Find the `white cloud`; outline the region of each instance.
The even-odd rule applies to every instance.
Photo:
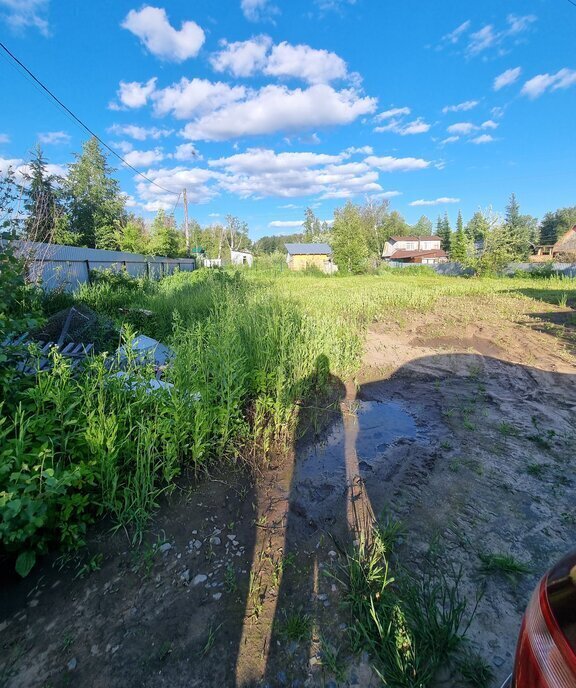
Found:
[[[443,107],[442,111],[444,114],[452,112],[468,111],[472,109],[478,105],[480,101],[473,100],[469,100],[455,105],[447,106]]]
[[[493,25],[485,25],[483,28],[471,34],[467,50],[470,55],[476,55],[495,45],[498,40],[498,35],[495,31]]]
[[[411,109],[407,107],[402,107],[400,108],[393,108],[378,114],[374,117],[374,121],[379,122],[388,119],[400,117],[411,114]]]
[[[195,144],[187,143],[185,144],[181,144],[177,146],[173,157],[178,160],[185,161],[194,159],[198,160],[202,158],[194,145]]]
[[[277,7],[271,4],[269,0],[241,0],[241,8],[245,18],[249,21],[255,22],[267,20],[270,20],[280,12]]]
[[[368,145],[360,147],[349,147],[345,149],[344,154],[350,156],[350,155],[359,154],[372,155],[374,151],[372,147]]]
[[[16,171],[24,164],[23,160],[18,158],[12,159],[0,157],[0,174],[4,175],[9,169]]]
[[[441,38],[443,43],[454,44],[458,43],[460,39],[469,29],[471,25],[471,21],[467,20],[461,24],[455,29]]]
[[[477,125],[469,122],[460,122],[451,125],[447,127],[448,133],[452,135],[467,135],[474,131],[478,129]]]
[[[233,102],[213,111],[186,125],[182,135],[191,140],[226,140],[234,137],[274,133],[280,131],[299,131],[312,128],[348,124],[363,115],[372,113],[376,107],[376,99],[361,96],[353,89],[337,91],[328,85],[318,84],[305,89],[297,89],[291,90],[284,86],[274,85],[266,86],[256,92],[250,92],[244,102]]]
[[[369,156],[364,160],[367,164],[384,172],[404,172],[424,169],[430,166],[431,162],[420,158],[409,157],[399,158],[388,156],[379,157],[377,156]]]
[[[133,150],[125,154],[124,157],[125,161],[135,168],[150,166],[162,161],[166,157],[161,148],[156,148],[156,149],[144,151]]]
[[[303,223],[303,220],[287,221],[283,221],[275,220],[268,223],[268,227],[285,228],[291,228],[302,227]]]
[[[142,107],[147,104],[148,100],[155,89],[157,78],[153,77],[144,83],[140,82],[128,82],[120,81],[119,87],[117,94],[121,106],[111,102],[108,107],[113,110],[125,109],[127,108],[134,109]]]
[[[403,136],[419,134],[428,132],[432,126],[419,117],[418,119],[408,122],[402,122],[394,119],[386,125],[376,127],[374,130],[377,133],[391,131]]]
[[[210,58],[210,62],[215,71],[220,72],[228,71],[237,77],[247,77],[264,69],[268,58],[268,51],[272,44],[272,39],[265,35],[259,35],[248,40],[230,43],[224,41],[220,42],[223,47],[220,51],[214,54]]]
[[[510,85],[516,82],[520,75],[522,71],[521,67],[517,67],[506,70],[495,78],[493,86],[494,91],[498,91],[505,87]]]
[[[41,144],[49,145],[53,145],[69,143],[71,139],[70,135],[68,133],[61,131],[54,132],[47,132],[38,134],[38,139]]]
[[[171,168],[150,169],[146,171],[146,176],[164,188],[177,194],[181,192],[183,188],[187,189],[188,200],[192,203],[206,203],[218,194],[218,190],[209,184],[215,179],[215,173],[206,169],[179,166]],[[147,210],[152,211],[160,209],[171,210],[174,206],[176,196],[166,193],[157,187],[148,183],[140,177],[134,177],[139,197],[144,203],[143,207]]]
[[[452,135],[442,143],[453,142],[450,140],[454,137],[458,138],[460,136],[467,136],[475,132],[485,129],[494,129],[498,128],[499,124],[492,120],[488,120],[479,125],[477,125],[470,122],[462,122],[456,123],[447,127],[447,132]]]
[[[454,135],[446,138],[441,141],[440,142],[441,145],[446,144],[448,144],[456,142],[460,140],[460,136]]]
[[[10,143],[10,139],[9,135],[2,133],[0,133],[0,144],[5,144]]]
[[[273,196],[288,198],[312,196],[316,195],[322,198],[349,198],[357,195],[382,191],[382,187],[378,184],[378,173],[364,161],[348,161],[351,154],[346,151],[336,155],[321,154],[309,152],[289,152],[277,153],[271,150],[252,148],[243,153],[210,161],[209,166],[220,170],[218,183],[220,187],[243,198],[253,197],[258,198]]]
[[[461,198],[447,197],[440,197],[433,200],[424,200],[422,199],[410,202],[409,205],[417,207],[424,206],[434,206],[448,204],[459,203]]]
[[[483,144],[492,142],[495,140],[491,135],[487,134],[483,134],[471,139],[471,142],[475,144]]]
[[[312,48],[307,45],[292,45],[285,41],[273,46],[271,37],[261,35],[246,41],[231,43],[223,42],[223,49],[212,56],[210,60],[214,69],[219,72],[228,71],[238,77],[246,77],[260,72],[269,76],[299,78],[312,84],[329,82],[338,79],[348,78],[347,66],[344,60],[332,52]]]
[[[537,19],[537,17],[533,15],[515,16],[517,15],[509,14],[507,20],[509,27],[506,33],[509,35],[514,35],[526,32]]]
[[[143,141],[149,138],[156,140],[171,135],[174,130],[154,127],[145,127],[134,125],[124,125],[114,124],[106,130],[110,133],[121,136],[127,136],[139,141]]]
[[[503,46],[511,39],[515,43],[519,43],[519,37],[530,30],[532,25],[538,19],[533,15],[528,15],[518,16],[511,14],[507,16],[507,28],[500,30],[496,30],[492,24],[486,25],[478,31],[471,34],[467,49],[467,53],[471,56],[475,56],[492,48],[497,48],[499,53],[503,54],[508,51]]]
[[[28,28],[35,28],[44,36],[50,36],[49,26],[46,16],[49,4],[48,0],[0,0],[0,16],[7,24],[13,32],[20,33],[24,31]]]
[[[354,5],[356,2],[356,0],[315,0],[315,4],[318,6],[321,11],[334,11],[340,13],[343,11],[343,5]]]
[[[160,116],[170,114],[179,119],[188,119],[194,116],[209,113],[245,98],[247,91],[244,86],[232,86],[223,82],[214,82],[204,79],[195,78],[191,80],[183,77],[179,82],[153,93],[154,109],[155,114]]]
[[[286,204],[278,206],[278,208],[283,209],[298,209],[302,207],[302,206],[296,204],[290,203],[288,204]]]
[[[553,74],[546,73],[538,75],[525,82],[522,88],[521,93],[529,98],[534,99],[539,97],[548,90],[552,90],[565,89],[576,84],[576,70],[564,68]]]
[[[528,33],[537,18],[533,15],[527,15],[517,16],[510,13],[506,19],[506,27],[499,29],[492,24],[487,24],[471,33],[472,22],[468,20],[459,25],[454,31],[443,36],[438,47],[439,50],[448,45],[454,46],[466,37],[462,42],[465,54],[470,57],[476,56],[491,50],[495,51],[502,56],[507,52],[509,43],[517,44],[521,42],[524,34]]]
[[[209,161],[209,166],[214,167],[225,167],[229,172],[250,174],[255,173],[265,174],[288,170],[292,171],[301,170],[322,165],[343,162],[348,156],[344,153],[336,155],[314,153],[310,152],[289,152],[277,153],[269,149],[249,148],[246,152]]]
[[[285,41],[273,47],[265,69],[264,73],[271,76],[300,78],[312,84],[325,83],[339,79],[347,78],[347,67],[345,61],[334,53],[326,50],[318,50],[305,45],[291,45]]]
[[[161,59],[169,61],[180,62],[197,55],[205,40],[205,34],[201,27],[193,21],[184,21],[178,31],[170,25],[165,9],[147,6],[139,10],[130,10],[121,26],[137,36],[151,53]]]

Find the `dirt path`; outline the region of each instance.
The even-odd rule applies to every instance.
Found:
[[[333,380],[334,404],[329,427],[315,435],[311,409],[302,409],[302,439],[292,454],[275,462],[255,484],[240,474],[227,474],[179,493],[160,511],[143,546],[131,551],[123,534],[97,536],[81,563],[58,569],[50,559],[26,581],[4,581],[0,595],[0,683],[13,688],[40,686],[359,686],[377,685],[366,657],[352,658],[346,654],[346,613],[340,606],[343,589],[338,580],[340,551],[357,536],[358,523],[384,509],[403,521],[406,533],[400,553],[406,563],[417,562],[433,541],[462,569],[465,594],[473,601],[481,588],[486,589],[470,632],[471,640],[495,671],[494,687],[509,672],[521,615],[533,585],[552,561],[573,545],[575,530],[573,451],[576,428],[576,364],[566,340],[523,324],[441,323],[432,315],[413,324],[381,323],[369,330],[360,388]],[[515,579],[481,573],[481,555],[506,552],[527,565],[531,572]]]

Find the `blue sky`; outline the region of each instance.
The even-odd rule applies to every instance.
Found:
[[[304,208],[310,204],[322,220],[347,201],[385,198],[412,223],[424,212],[433,218],[447,210],[453,221],[460,208],[466,219],[480,206],[502,211],[511,191],[516,192],[522,211],[539,216],[558,207],[576,204],[575,176],[576,62],[573,37],[576,27],[576,7],[566,0],[486,0],[476,3],[448,0],[435,2],[372,0],[166,0],[148,5],[123,0],[75,1],[69,0],[0,0],[0,33],[7,46],[84,121],[140,171],[174,193],[185,187],[193,204],[189,212],[204,225],[234,213],[249,223],[251,237],[294,231],[302,221]],[[87,136],[7,61],[0,60],[3,103],[0,118],[0,169],[23,164],[38,139],[56,170],[70,162]],[[176,197],[140,179],[111,159],[133,211],[150,217],[158,207],[172,209]]]

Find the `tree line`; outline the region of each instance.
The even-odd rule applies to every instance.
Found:
[[[456,224],[452,227],[447,213],[438,217],[435,226],[425,214],[413,225],[408,224],[399,212],[391,210],[387,200],[376,203],[369,200],[362,204],[347,202],[344,207],[335,210],[332,226],[319,222],[310,208],[306,208],[302,232],[282,237],[263,237],[256,242],[255,248],[264,253],[281,251],[285,241],[324,241],[332,245],[335,261],[340,268],[351,272],[360,273],[379,263],[386,241],[393,236],[438,236],[441,240],[441,247],[452,260],[473,268],[478,272],[497,271],[509,263],[526,260],[537,244],[553,244],[564,233],[576,224],[576,206],[563,208],[547,213],[539,223],[536,217],[521,213],[515,194],[511,194],[503,217],[490,209],[476,211],[466,224],[458,211]]]
[[[522,213],[515,195],[511,194],[504,216],[500,216],[491,210],[477,210],[465,224],[460,211],[453,228],[447,213],[438,217],[435,224],[424,214],[411,226],[386,200],[357,203],[349,202],[334,211],[333,222],[319,221],[312,208],[306,208],[301,231],[285,236],[264,236],[254,243],[249,240],[247,224],[235,216],[227,215],[224,222],[202,227],[194,219],[189,222],[189,243],[194,253],[202,249],[208,257],[227,259],[231,250],[252,250],[257,254],[285,253],[285,242],[326,242],[331,244],[337,264],[345,271],[361,272],[380,262],[386,240],[392,236],[405,235],[427,236],[435,234],[441,238],[442,246],[451,259],[473,267],[478,270],[495,270],[509,262],[526,259],[536,244],[553,244],[563,233],[576,224],[576,206],[563,208],[545,214],[540,222],[534,217]],[[38,241],[174,257],[188,255],[183,227],[178,225],[173,213],[160,209],[150,223],[127,209],[127,196],[123,194],[98,140],[91,137],[69,166],[66,176],[51,175],[48,163],[40,146],[35,148],[19,183],[14,170],[10,169],[0,178],[0,230],[3,236]]]
[[[151,223],[127,210],[127,195],[123,194],[97,138],[90,138],[83,146],[82,151],[69,166],[65,177],[50,173],[48,162],[39,144],[33,149],[30,161],[21,173],[22,181],[18,181],[15,170],[9,168],[0,178],[0,230],[2,237],[86,247],[174,257],[186,256],[188,252],[183,227],[178,225],[173,213],[159,209]],[[248,226],[238,218],[228,214],[224,223],[203,228],[193,219],[189,224],[190,246],[193,252],[201,247],[212,257],[225,257],[230,250],[240,250],[249,246]]]

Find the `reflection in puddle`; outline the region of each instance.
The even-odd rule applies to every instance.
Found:
[[[417,440],[419,433],[415,420],[401,404],[395,402],[357,401],[354,406],[354,414],[334,423],[324,440],[307,446],[298,452],[293,486],[299,498],[292,508],[310,514],[320,508],[325,509],[331,500],[340,498],[345,490],[347,482],[358,472],[363,478],[369,478],[370,474],[386,461],[386,452],[391,446],[406,441]]]

